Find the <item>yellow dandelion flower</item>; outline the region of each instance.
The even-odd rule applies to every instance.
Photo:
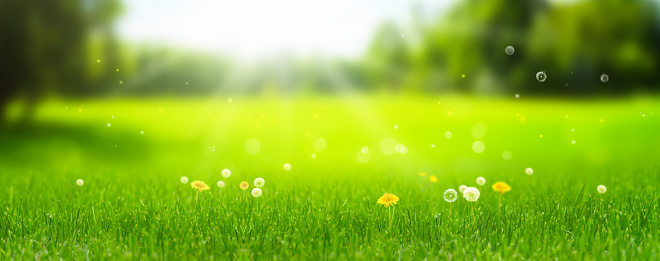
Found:
[[[389,193],[385,193],[382,197],[379,198],[377,202],[378,204],[382,204],[386,207],[389,207],[395,204],[397,204],[397,202],[399,199],[398,197],[393,194]]]
[[[389,225],[389,230],[391,234],[392,218],[392,213],[390,208],[389,207],[395,204],[396,204],[399,199],[398,197],[393,194],[389,193],[385,193],[384,195],[379,198],[377,202],[378,204],[382,204],[388,209]]]
[[[427,173],[422,172],[418,174],[421,176],[427,176]]]
[[[492,187],[494,191],[498,192],[499,193],[498,208],[498,216],[500,213],[500,211],[502,203],[502,194],[503,194],[511,190],[511,187],[507,184],[503,182],[496,182]]]
[[[191,183],[192,188],[197,190],[199,191],[208,190],[209,188],[209,186],[203,182],[201,181],[195,181]]]
[[[511,189],[509,185],[503,182],[496,182],[496,183],[492,185],[493,190],[498,193],[503,194],[511,190]]]
[[[246,190],[249,186],[248,182],[244,181],[242,182],[241,182],[239,186],[240,186],[241,189]]]
[[[430,182],[434,182],[432,183],[438,182],[438,180],[436,176],[432,175],[430,175],[429,178],[430,178]]]

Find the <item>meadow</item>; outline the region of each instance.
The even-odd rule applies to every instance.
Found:
[[[190,99],[157,99],[47,100],[40,104],[29,126],[0,131],[0,200],[3,208],[0,220],[0,259],[162,259],[166,260],[215,259],[347,260],[352,259],[443,260],[447,259],[532,260],[656,259],[660,246],[660,196],[655,193],[660,180],[660,123],[655,116],[660,112],[658,96],[577,100],[529,98],[484,98],[457,96],[398,97],[384,96],[341,96],[321,98],[225,97]],[[460,194],[453,204],[442,199],[444,190],[464,185],[480,190],[478,201],[470,203]],[[507,182],[512,191],[502,194],[502,209],[498,210],[499,194],[490,187],[497,181]],[[398,196],[398,204],[388,208],[376,202],[386,192]],[[250,195],[255,177],[266,180],[259,198]],[[211,188],[197,194],[189,182],[203,181]],[[483,187],[475,183],[478,176],[487,180]],[[243,180],[250,184],[246,191],[238,187]],[[230,169],[231,177],[222,177],[221,170]],[[598,185],[606,185],[606,193],[597,192]],[[9,117],[21,114],[16,105]],[[526,168],[533,168],[533,175],[526,175]]]

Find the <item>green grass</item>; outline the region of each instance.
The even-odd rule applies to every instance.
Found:
[[[26,128],[0,132],[0,201],[3,207],[0,222],[0,258],[5,259],[181,259],[472,259],[655,259],[660,247],[660,195],[655,194],[660,175],[660,124],[653,112],[660,112],[657,98],[616,100],[570,101],[518,99],[484,99],[460,97],[412,97],[396,99],[391,97],[300,99],[251,98],[182,100],[130,100],[48,101],[38,107],[33,124]],[[479,188],[482,195],[475,204],[476,222],[466,201],[460,196],[449,216],[449,204],[442,199],[442,191],[463,184]],[[393,212],[392,231],[388,230],[388,210],[375,202],[386,191],[401,198]],[[380,148],[384,138],[392,138],[408,147],[408,154],[383,155]],[[498,215],[498,195],[489,188],[496,181],[507,182],[513,190],[503,195],[503,212]],[[190,185],[178,182],[181,176],[206,182],[212,188],[196,196]],[[263,196],[256,200],[249,193],[257,176],[266,179]],[[247,139],[257,139],[262,146],[258,154],[252,156],[243,149]],[[487,134],[478,140],[470,132],[477,122],[487,126]],[[363,146],[368,146],[371,159],[365,164],[356,160]],[[313,144],[318,137],[327,140],[327,149],[316,152]],[[480,139],[485,145],[484,153],[474,153],[471,144]],[[246,194],[237,187],[240,181],[249,181],[250,187]],[[232,169],[232,177],[224,180],[219,172],[224,168]],[[420,172],[439,177],[438,183],[430,183]],[[484,176],[488,184],[478,187],[474,179]],[[596,185],[608,186],[606,194],[597,194]],[[512,159],[503,160],[503,151],[511,151]],[[220,190],[215,183],[223,179],[227,186]],[[282,164],[291,163],[292,171],[283,171]],[[535,169],[532,177],[524,174],[527,167]],[[85,185],[79,188],[74,181],[84,179]],[[445,138],[445,131],[452,131],[451,139]]]

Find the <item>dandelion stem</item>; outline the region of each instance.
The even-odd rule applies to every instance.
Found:
[[[476,217],[474,209],[474,203],[471,203],[472,208],[472,212],[475,223],[476,223]]]
[[[390,236],[392,232],[391,233],[391,229],[392,221],[391,223],[392,216],[390,207],[388,207],[389,219],[389,228]]]
[[[498,215],[500,215],[501,203],[501,201],[502,193],[499,193],[499,197],[498,210]]]
[[[450,207],[450,220],[452,216],[452,205],[453,204],[449,203]]]
[[[198,201],[199,193],[199,189],[196,194],[196,203]]]

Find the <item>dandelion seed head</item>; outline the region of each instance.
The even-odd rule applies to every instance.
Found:
[[[445,190],[443,194],[443,198],[446,199],[444,200],[450,203],[456,201],[457,197],[457,192],[453,189],[450,188],[450,189]]]
[[[262,194],[262,190],[259,188],[254,188],[251,192],[252,196],[256,198],[261,196]]]
[[[265,182],[265,180],[264,179],[259,177],[260,178],[256,178],[253,183],[254,183],[255,187],[260,188],[264,186]]]
[[[526,168],[525,170],[525,174],[530,175],[532,175],[534,172],[532,168]]]
[[[188,178],[185,176],[183,176],[180,178],[180,182],[184,184],[187,184],[188,182]]]
[[[485,185],[486,181],[485,178],[481,177],[479,177],[476,179],[476,183],[481,186]]]
[[[467,186],[465,185],[461,185],[459,186],[459,190],[462,194],[466,188],[467,190]]]
[[[478,199],[480,195],[480,193],[478,189],[474,187],[468,187],[463,191],[463,195],[466,200],[472,202],[476,202]]]
[[[221,172],[222,176],[226,178],[229,178],[231,175],[231,171],[228,169],[223,169]]]
[[[225,185],[224,181],[221,180],[217,182],[217,186],[220,188],[224,188],[225,186]]]
[[[76,183],[78,186],[83,186],[84,185],[84,181],[82,179],[78,179],[77,178]]]
[[[291,169],[291,165],[289,163],[285,163],[283,166],[283,169],[286,171],[290,171]]]
[[[600,185],[597,187],[597,191],[601,194],[604,194],[607,190],[607,189],[604,185]]]

